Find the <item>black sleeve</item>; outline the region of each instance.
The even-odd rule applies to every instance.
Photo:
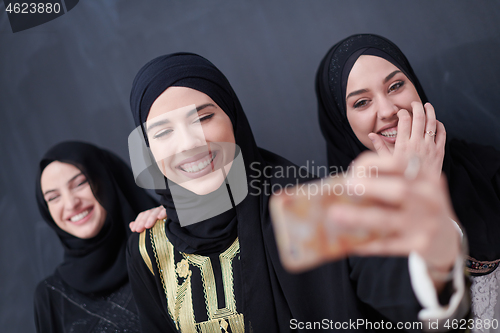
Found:
[[[409,274],[408,259],[395,257],[391,258],[375,257],[349,257],[350,270],[350,278],[355,283],[357,295],[362,303],[366,305],[364,315],[370,320],[379,321],[385,318],[391,321],[395,326],[398,322],[411,324],[420,322],[418,318],[418,313],[422,309],[413,291]],[[406,329],[406,331],[413,332],[417,332],[421,330]]]
[[[166,297],[161,284],[155,258],[152,251],[149,239],[149,230],[146,230],[146,246],[155,274],[154,276],[141,256],[139,249],[139,234],[135,233],[129,238],[127,250],[127,264],[129,275],[129,279],[137,307],[142,332],[152,333],[159,332],[177,332],[173,323],[165,309],[164,302]]]

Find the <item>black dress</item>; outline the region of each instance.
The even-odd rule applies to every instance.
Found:
[[[140,212],[157,206],[157,202],[135,185],[133,175],[129,167],[115,155],[107,151],[82,142],[63,142],[50,149],[41,160],[36,188],[37,202],[42,216],[49,226],[54,229],[61,241],[64,248],[64,262],[56,268],[53,275],[40,282],[34,295],[35,317],[37,332],[139,332],[139,322],[126,268],[126,243],[130,233],[128,225]],[[40,181],[41,173],[47,165],[56,160],[62,162],[71,164],[79,168],[89,181],[93,194],[106,211],[106,219],[102,228],[98,235],[89,239],[80,239],[64,231],[57,226],[51,216],[41,190]]]
[[[421,307],[413,291],[410,279],[407,258],[350,258],[334,262],[301,274],[290,274],[281,266],[269,212],[270,189],[309,180],[298,173],[283,174],[283,170],[299,170],[293,164],[281,157],[257,147],[246,117],[235,93],[224,75],[209,61],[195,54],[177,53],[156,58],[144,66],[135,77],[131,95],[131,107],[136,125],[141,130],[155,99],[171,86],[180,86],[194,89],[209,96],[230,118],[236,143],[243,157],[248,194],[242,201],[223,213],[195,224],[181,227],[177,209],[190,209],[188,200],[182,201],[182,207],[175,203],[173,191],[182,191],[165,178],[165,187],[157,190],[166,209],[168,218],[156,224],[152,229],[130,238],[127,252],[129,276],[138,308],[142,332],[278,332],[301,331],[310,328],[330,330],[377,331],[397,327],[398,322],[410,324],[418,322],[418,314]],[[206,206],[205,197],[191,193],[192,209]],[[236,188],[229,181],[216,190],[231,195]],[[225,179],[231,179],[235,162]],[[151,173],[159,172],[152,169],[146,170]],[[183,198],[189,196],[186,189]],[[147,136],[143,137],[147,146]]]
[[[137,311],[129,283],[124,284],[113,292],[103,295],[82,293],[65,283],[57,273],[40,282],[35,293],[35,324],[38,332],[76,332],[140,332]]]

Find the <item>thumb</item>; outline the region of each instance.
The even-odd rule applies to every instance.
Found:
[[[378,135],[374,133],[369,133],[368,136],[372,142],[375,149],[378,155],[382,157],[383,156],[389,156],[391,155],[389,150],[385,143],[383,141]]]

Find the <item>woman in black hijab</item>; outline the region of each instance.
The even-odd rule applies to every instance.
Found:
[[[495,275],[476,277],[494,273],[500,261],[500,224],[496,222],[500,219],[500,154],[492,148],[456,140],[446,141],[444,126],[435,119],[434,111],[406,57],[396,45],[385,38],[369,34],[357,34],[349,37],[334,45],[322,60],[316,75],[316,88],[320,125],[327,144],[328,163],[332,172],[345,168],[362,152],[369,149],[384,154],[419,154],[425,168],[433,169],[438,177],[442,170],[448,181],[450,194],[455,212],[468,237],[470,256],[466,262],[467,270],[475,276],[472,290],[474,315],[483,320],[497,318],[500,314],[500,307],[494,310],[497,284]],[[374,78],[376,71],[383,71],[383,66],[389,66],[384,75],[392,74],[379,83],[372,84],[369,80]],[[360,125],[371,127],[367,132],[360,131]],[[413,97],[408,96],[410,90],[415,92]],[[392,72],[391,66],[400,73]],[[366,124],[372,120],[376,125]],[[362,116],[365,122],[360,121]]]
[[[128,280],[126,265],[126,243],[130,232],[127,224],[141,212],[158,205],[144,190],[137,187],[130,169],[122,160],[110,152],[87,143],[68,141],[57,144],[46,153],[40,162],[36,186],[36,198],[42,217],[57,234],[64,248],[64,261],[55,271],[53,275],[40,282],[35,292],[35,319],[38,332],[139,332],[139,323],[135,304]]]
[[[177,53],[158,57],[146,64],[135,77],[131,94],[131,109],[142,141],[150,147],[154,161],[141,162],[162,198],[168,217],[140,235],[131,237],[128,248],[128,265],[132,288],[138,307],[142,330],[146,332],[286,332],[322,324],[323,329],[354,329],[351,323],[357,320],[417,322],[421,307],[411,287],[407,258],[351,258],[342,260],[299,274],[291,274],[284,270],[279,259],[269,213],[270,190],[306,180],[296,173],[284,174],[282,170],[292,170],[295,166],[285,159],[257,147],[248,122],[236,95],[226,78],[212,63],[200,56],[188,53]],[[146,157],[150,152],[131,153],[132,165],[136,156]],[[359,331],[370,331],[365,326],[357,326]],[[141,170],[135,173],[137,179],[142,178]],[[210,186],[201,183],[211,178]],[[269,170],[281,170],[280,176]],[[204,129],[193,129],[201,123]]]

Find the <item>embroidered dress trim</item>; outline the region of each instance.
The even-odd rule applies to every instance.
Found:
[[[192,333],[201,332],[205,333],[226,332],[244,333],[244,315],[236,312],[236,304],[234,292],[232,261],[239,252],[239,242],[237,238],[228,249],[219,255],[222,274],[226,308],[218,308],[216,284],[211,259],[202,255],[181,253],[183,259],[176,264],[174,257],[174,247],[169,241],[165,233],[165,221],[158,221],[151,230],[150,235],[154,253],[159,271],[161,280],[167,300],[168,311],[177,329],[183,332]],[[192,299],[191,278],[192,274],[191,267],[199,268],[202,280],[208,320],[201,322],[195,322]]]
[[[153,269],[152,265],[151,260],[147,252],[145,241],[146,237],[146,234],[147,230],[145,230],[139,234],[139,250],[143,260],[153,275],[155,275]]]

